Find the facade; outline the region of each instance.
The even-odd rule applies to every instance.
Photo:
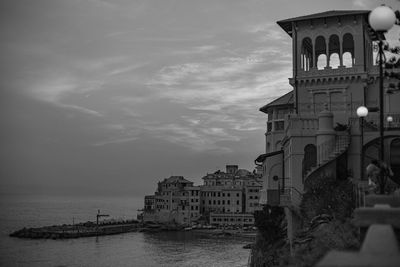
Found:
[[[209,220],[211,224],[220,225],[239,225],[241,226],[254,223],[254,211],[261,209],[258,199],[260,190],[262,186],[261,175],[243,169],[239,169],[237,165],[227,165],[225,172],[219,170],[203,177],[204,184],[201,188],[201,211]]]
[[[363,126],[356,114],[357,108],[362,105],[372,109],[378,107],[379,93],[379,75],[373,50],[377,35],[368,24],[368,11],[331,11],[278,21],[278,25],[292,38],[293,60],[293,76],[288,80],[293,90],[259,109],[268,115],[266,137],[266,153],[259,156],[255,163],[263,167],[263,185],[260,204],[279,205],[285,207],[288,224],[288,235],[290,240],[296,228],[298,207],[305,189],[304,182],[312,176],[328,175],[341,179],[352,177],[359,180],[365,180],[364,169],[371,159],[378,159],[379,125],[379,113],[370,111]],[[386,84],[394,81],[389,78],[385,79],[384,110],[384,117],[392,116],[392,122],[385,122],[385,161],[391,165],[396,177],[400,177],[400,106],[394,103],[400,103],[400,94],[390,94]],[[390,70],[398,73],[400,70]]]
[[[148,195],[150,196],[145,196],[144,203],[145,201],[144,206],[144,210],[146,211],[150,211],[155,210],[155,208],[156,204],[155,206],[156,201],[155,200],[155,196],[153,195]]]
[[[181,224],[190,224],[192,220],[197,220],[200,216],[199,208],[200,206],[200,188],[197,186],[193,186],[193,182],[187,180],[181,176],[171,176],[158,183],[158,186],[154,196],[145,196],[145,207],[143,215],[143,221],[174,222]],[[150,205],[153,198],[154,200],[154,204]],[[154,209],[145,209],[152,207]]]
[[[200,186],[194,186],[193,183],[180,176],[171,176],[158,183],[157,190],[154,195],[145,196],[145,203],[143,215],[143,221],[174,222],[181,224],[191,224],[202,218],[216,225],[234,225],[245,226],[254,224],[254,211],[262,208],[258,202],[261,186],[262,188],[261,174],[255,172],[253,173],[243,169],[239,169],[237,165],[226,165],[226,172],[218,171],[203,177],[204,184]]]

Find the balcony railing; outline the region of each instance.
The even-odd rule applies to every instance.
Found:
[[[303,70],[298,70],[298,77],[301,78],[310,77],[327,76],[348,75],[354,74],[356,73],[360,73],[364,72],[363,67],[364,66],[356,66],[348,67],[342,66],[338,68],[329,68],[319,69],[313,68],[307,71]]]
[[[385,113],[384,116],[384,129],[387,131],[396,130],[400,130],[400,113]],[[364,131],[367,132],[375,131],[379,131],[380,127],[379,116],[379,114],[368,114],[368,115],[364,120]],[[393,120],[390,122],[386,121],[389,116],[391,116]]]
[[[346,150],[349,144],[350,140],[350,138],[346,131],[344,135],[337,135],[331,140],[325,142],[319,145],[318,144],[317,151],[318,153],[317,158],[318,164],[322,164],[327,161],[334,158]]]
[[[298,103],[298,109],[300,113],[305,113],[314,114],[316,115],[327,108],[327,110],[333,112],[338,111],[350,113],[355,113],[357,108],[358,107],[362,105],[364,103],[361,101],[353,101],[349,102],[339,101],[332,101],[330,102],[329,102],[327,107],[325,107],[325,102],[312,103],[310,102],[306,103],[302,102]]]
[[[318,130],[318,118],[313,116],[312,117],[308,117],[302,116],[303,117],[293,116],[289,116],[286,124],[285,131],[286,135],[288,135],[288,131],[292,129],[300,131],[309,131],[314,132]]]

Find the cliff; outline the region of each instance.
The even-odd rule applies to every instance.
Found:
[[[312,266],[320,260],[325,253],[332,249],[345,250],[356,250],[360,247],[358,230],[350,222],[354,210],[353,189],[352,183],[348,179],[338,180],[328,177],[316,177],[306,182],[306,192],[303,197],[300,207],[301,213],[301,228],[296,234],[293,243],[293,251],[291,256],[289,243],[286,237],[286,228],[283,208],[266,206],[255,217],[257,226],[259,230],[255,245],[252,250],[250,266],[258,267],[275,266]]]

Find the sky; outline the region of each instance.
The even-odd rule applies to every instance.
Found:
[[[372,9],[384,2],[398,10],[400,1],[324,0],[263,0],[236,1],[232,0],[85,0],[1,0],[0,5],[0,122],[0,192],[12,193],[101,194],[141,196],[155,192],[157,182],[172,175],[180,175],[201,185],[201,177],[231,164],[250,170],[254,169],[254,159],[265,150],[266,115],[259,111],[260,107],[292,89],[287,81],[292,73],[291,38],[275,22],[279,20],[330,10],[359,9]]]

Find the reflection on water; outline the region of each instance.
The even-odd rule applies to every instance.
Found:
[[[98,207],[102,208],[107,207],[109,213],[117,212],[121,214],[128,213],[143,204],[141,199],[126,198],[90,199],[86,200],[70,198],[54,198],[52,199],[30,199],[14,201],[1,201],[0,206],[4,216],[0,218],[1,233],[0,240],[0,266],[145,266],[242,266],[246,266],[249,251],[242,248],[248,241],[226,237],[214,237],[193,232],[134,233],[129,233],[118,235],[65,240],[40,240],[18,239],[8,237],[8,233],[25,225],[36,226],[68,222],[71,213],[83,217],[90,211],[95,212]]]

